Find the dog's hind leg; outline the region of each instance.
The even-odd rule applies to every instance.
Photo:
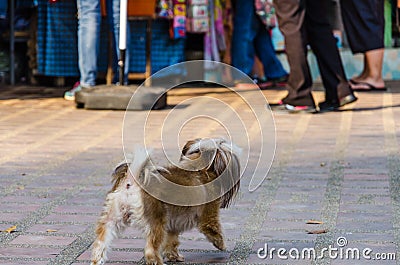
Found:
[[[110,247],[111,241],[118,236],[119,233],[125,228],[125,224],[123,219],[124,215],[116,205],[115,200],[114,193],[109,193],[107,196],[106,203],[105,207],[97,224],[96,231],[96,238],[94,242],[93,247],[91,261],[91,265],[97,265],[104,264],[107,258],[107,252]]]
[[[164,241],[165,236],[164,223],[162,220],[157,219],[153,219],[147,232],[146,247],[145,245],[144,253],[147,265],[163,265],[163,261],[160,253],[161,247]]]
[[[178,250],[179,242],[179,233],[175,232],[168,232],[167,235],[164,248],[164,255],[166,258],[168,262],[182,262],[184,261],[184,257],[180,254]]]
[[[219,250],[226,250],[222,233],[222,227],[220,223],[219,216],[219,203],[211,202],[204,207],[204,210],[200,218],[198,226],[199,231],[204,234],[209,241]]]

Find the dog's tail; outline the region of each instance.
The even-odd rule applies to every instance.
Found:
[[[146,175],[150,175],[145,173],[146,169],[150,163],[150,155],[148,151],[144,148],[136,148],[134,154],[133,159],[129,159],[132,161],[125,161],[118,166],[117,166],[112,175],[112,180],[113,186],[112,191],[115,191],[122,182],[129,176],[133,176],[135,180],[141,183],[145,183],[148,181]]]

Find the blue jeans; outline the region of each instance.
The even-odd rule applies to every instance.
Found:
[[[283,77],[287,74],[277,57],[271,40],[270,33],[255,12],[254,1],[250,0],[235,0],[235,8],[233,32],[232,43],[232,65],[248,75],[251,74],[254,62],[255,54],[263,64],[265,77],[272,79]]]
[[[4,1],[0,1],[0,19],[5,19],[7,17],[8,5],[8,1],[6,0],[2,0]]]
[[[79,59],[78,59],[80,74],[81,75],[80,80],[81,85],[85,87],[94,86],[96,81],[97,71],[97,58],[99,53],[100,35],[101,12],[100,9],[100,0],[77,0],[78,14],[78,53]]]
[[[119,53],[119,42],[120,20],[120,0],[107,0],[106,2],[107,18],[110,28],[112,32],[112,38],[113,54],[112,69],[114,74],[113,78],[112,83],[116,83],[119,82],[119,68],[118,63]],[[130,38],[129,21],[127,25],[126,40],[127,41],[126,48],[125,68],[124,75],[125,79],[123,84],[128,84],[129,62],[129,48]]]

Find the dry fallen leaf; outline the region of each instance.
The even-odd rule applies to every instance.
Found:
[[[0,232],[10,233],[14,232],[16,230],[17,226],[15,225],[11,227],[10,227],[5,230],[3,230]]]
[[[329,231],[325,229],[322,230],[319,230],[307,231],[308,234],[321,234],[326,233]]]
[[[307,224],[323,224],[323,222],[322,221],[314,220],[310,220],[305,223]]]
[[[48,229],[45,231],[50,233],[52,232],[56,232],[59,230],[50,229]]]

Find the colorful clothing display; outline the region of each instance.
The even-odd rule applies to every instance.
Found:
[[[276,19],[275,9],[273,5],[272,0],[255,0],[255,11],[256,13],[260,18],[263,23],[267,28],[271,28],[276,27],[277,23],[277,17]]]

